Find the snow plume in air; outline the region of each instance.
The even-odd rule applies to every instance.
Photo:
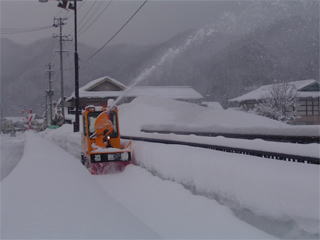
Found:
[[[138,84],[142,82],[147,79],[153,74],[155,70],[160,68],[161,67],[166,63],[171,60],[172,60],[187,49],[193,44],[199,42],[201,42],[205,37],[210,36],[215,32],[215,28],[211,25],[207,25],[189,36],[182,45],[176,48],[169,48],[159,59],[156,63],[151,66],[147,68],[137,77],[136,77],[123,93],[116,99],[110,107],[110,109],[111,109],[119,103],[131,90],[133,88]]]
[[[262,1],[255,1],[248,5],[248,7],[238,14],[228,11],[225,12],[216,22],[208,24],[192,33],[178,46],[167,49],[152,65],[145,68],[132,82],[122,95],[117,98],[112,107],[118,104],[128,93],[132,88],[148,79],[152,79],[151,76],[158,70],[162,68],[167,64],[171,63],[175,58],[193,46],[201,44],[207,39],[213,38],[215,33],[227,33],[240,36],[244,35],[262,26],[268,25],[276,20],[274,19],[280,19],[297,14],[301,9],[305,12],[315,5],[311,0],[309,4],[298,1],[297,2],[287,1],[272,1],[268,2]]]

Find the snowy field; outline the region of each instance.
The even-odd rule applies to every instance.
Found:
[[[162,134],[152,133],[144,133],[140,131],[143,127],[155,130],[193,130],[225,132],[263,134],[280,134],[308,136],[320,136],[320,126],[316,125],[312,126],[294,126],[253,114],[234,110],[225,110],[217,109],[217,110],[183,102],[165,99],[140,97],[128,104],[120,105],[120,117],[121,131],[123,135],[131,136],[152,137],[150,138],[195,142],[248,149],[283,153],[306,156],[315,157],[319,158],[320,154],[319,144],[297,144],[281,142],[273,142],[260,139],[255,139],[251,140],[227,138],[222,136],[216,137],[207,137],[191,135]]]
[[[318,165],[286,162],[183,146],[136,142],[133,144],[136,164],[128,166],[123,173],[100,176],[93,176],[81,165],[79,157],[81,149],[80,134],[72,132],[72,125],[65,125],[58,129],[45,131],[39,134],[27,134],[22,159],[12,172],[1,183],[2,193],[1,220],[3,238],[168,238],[193,239],[198,238],[221,239],[268,239],[273,238],[318,239],[320,235],[319,198],[320,169]],[[177,109],[173,107],[172,112],[162,116],[165,102],[155,100],[149,104],[141,99],[137,101],[120,107],[120,121],[122,134],[142,136],[139,130],[143,124],[159,124],[174,120],[177,114]],[[276,145],[284,151],[295,151],[317,155],[319,144],[272,143],[267,147],[277,149]],[[224,138],[213,138],[190,136],[190,140],[196,138],[200,141],[222,141],[251,148],[256,145],[264,146],[263,140],[235,140]],[[263,118],[259,124],[259,116],[252,125],[256,126],[270,124],[283,124]],[[138,102],[141,108],[142,100],[145,112],[141,111],[136,113],[132,110]],[[195,106],[190,104],[190,112]]]
[[[129,124],[124,125],[122,130],[127,134],[135,134],[139,133],[141,129],[156,131],[176,131],[207,132],[249,134],[261,134],[299,136],[320,136],[320,126],[316,125],[302,126],[296,126],[290,125],[251,113],[243,112],[238,110],[226,109],[228,110],[210,108],[184,102],[167,99],[163,99],[154,97],[138,97],[129,104],[125,104],[120,107],[122,116],[121,119],[130,119]],[[129,122],[125,120],[127,124]]]
[[[163,179],[180,183],[192,192],[215,200],[231,209],[242,219],[265,231],[282,237],[293,238],[298,236],[302,238],[319,236],[320,221],[319,216],[319,175],[319,169],[318,165],[295,163],[273,160],[263,160],[256,157],[221,152],[198,148],[192,148],[185,146],[135,142],[134,147],[137,164]]]

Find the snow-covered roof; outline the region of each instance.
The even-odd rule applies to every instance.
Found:
[[[204,97],[190,86],[136,86],[127,92],[126,96],[130,97],[145,96],[154,96],[167,98],[174,99],[200,99]],[[120,96],[127,87],[119,81],[106,76],[101,78],[94,80],[79,88],[79,96],[85,98],[97,98],[116,97]],[[114,91],[92,90],[95,88],[104,83],[107,82],[119,87],[119,88],[123,90]],[[74,97],[74,93],[66,100],[69,101]]]
[[[118,87],[123,90],[126,89],[126,86],[120,82],[108,76],[104,76],[104,77],[99,78],[91,81],[80,88],[79,87],[79,92],[82,91],[89,91],[99,85],[105,82],[108,82]]]
[[[272,84],[264,85],[255,90],[252,91],[243,95],[229,100],[231,102],[238,102],[252,100],[264,99],[265,98],[269,95],[273,87],[277,85],[280,85],[282,83],[278,83],[276,84]],[[320,92],[318,91],[299,91],[306,87],[318,81],[311,79],[307,79],[309,80],[304,80],[288,82],[289,86],[296,90],[297,92],[297,97],[320,97]]]

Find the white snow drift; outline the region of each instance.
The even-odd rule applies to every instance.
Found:
[[[221,109],[214,109],[179,101],[154,97],[138,97],[133,102],[121,106],[121,119],[127,119],[125,125],[123,125],[123,131],[127,134],[134,134],[138,132],[142,129],[157,131],[155,130],[182,131],[207,132],[249,134],[289,135],[294,136],[318,136],[320,132],[319,126],[296,126],[288,125],[284,123],[250,113],[229,109],[225,110]]]
[[[281,223],[292,222],[292,226],[288,226],[284,237],[304,236],[304,232],[311,235],[319,236],[319,226],[320,222],[319,213],[319,166],[308,164],[286,162],[255,157],[183,146],[136,142],[134,144],[135,158],[139,164],[162,178],[182,184],[196,193],[214,198],[238,212],[248,210],[256,216],[262,216],[272,221]]]
[[[159,238],[158,234],[154,232],[98,186],[94,179],[78,160],[55,145],[37,136],[28,133],[23,157],[11,174],[1,182],[1,238],[31,239],[40,238],[44,239],[53,238],[57,239],[78,238],[92,239],[97,238]]]

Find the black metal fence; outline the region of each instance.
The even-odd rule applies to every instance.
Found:
[[[208,149],[226,152],[233,153],[248,155],[264,158],[279,160],[293,162],[297,162],[311,164],[315,164],[320,165],[320,157],[315,157],[296,155],[289,154],[283,153],[272,152],[257,150],[248,149],[240,148],[210,144],[190,142],[181,141],[164,139],[151,138],[147,137],[127,136],[122,136],[123,139],[156,143],[168,144],[183,145]]]

